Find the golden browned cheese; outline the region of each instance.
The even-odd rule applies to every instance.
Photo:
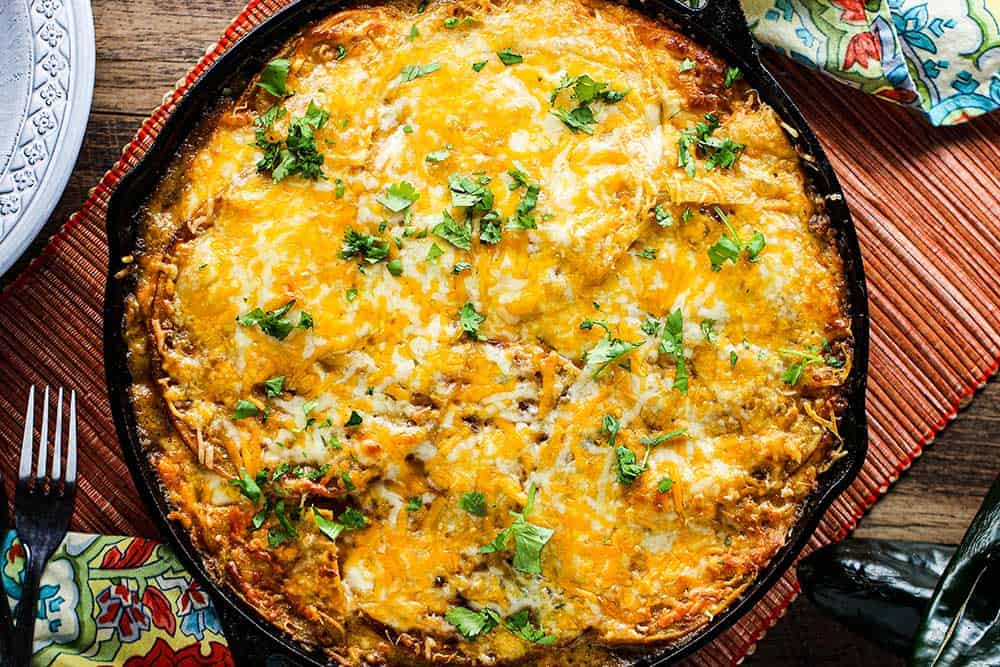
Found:
[[[332,15],[295,38],[274,67],[237,100],[223,101],[178,159],[143,213],[143,240],[128,323],[139,421],[179,520],[190,529],[212,571],[281,628],[344,663],[615,663],[614,647],[677,641],[702,626],[740,595],[783,544],[818,476],[836,455],[841,386],[852,361],[840,258],[780,120],[723,62],[672,29],[620,6],[596,0],[462,0],[353,9]]]

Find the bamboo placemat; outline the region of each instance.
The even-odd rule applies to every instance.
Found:
[[[793,75],[783,81],[793,98],[801,101],[842,180],[863,246],[871,298],[872,352],[869,387],[870,453],[859,479],[832,505],[806,551],[842,537],[922,450],[1000,364],[1000,175],[1000,123],[989,117],[958,129],[934,130],[906,113],[808,75]],[[147,149],[179,98],[212,61],[250,29],[285,3],[281,0],[252,0],[192,71],[170,92],[81,208],[0,298],[0,440],[7,455],[0,457],[0,470],[13,477],[27,386],[33,382],[76,387],[80,406],[81,478],[73,529],[108,534],[157,536],[155,528],[133,486],[118,447],[106,397],[101,338],[104,275],[107,253],[104,226],[107,199],[120,179]],[[790,571],[768,595],[737,624],[688,661],[694,665],[724,665],[737,663],[783,613],[799,591]],[[856,127],[872,127],[871,133],[857,133]]]

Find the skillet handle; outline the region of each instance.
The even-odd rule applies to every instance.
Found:
[[[736,55],[741,56],[753,62],[757,62],[759,58],[758,46],[750,31],[740,0],[707,0],[706,5],[701,9],[697,18],[708,31],[717,36],[720,43],[729,47]]]
[[[219,618],[235,667],[303,667],[302,663],[295,661],[288,657],[287,649],[259,631],[256,627],[225,601],[213,599],[214,607]]]
[[[700,0],[702,6],[690,6],[688,2],[698,3],[698,0],[667,0],[675,12],[684,17],[684,23],[690,25],[714,38],[717,44],[727,49],[740,58],[752,64],[759,61],[758,46],[750,31],[740,0]]]

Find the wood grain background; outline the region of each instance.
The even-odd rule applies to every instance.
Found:
[[[813,125],[841,178],[855,217],[878,216],[935,215],[935,210],[983,206],[976,188],[996,187],[1000,162],[1000,113],[955,128],[932,128],[912,113],[875,100],[769,54],[767,64]],[[47,237],[85,200],[88,190],[111,165],[146,116],[219,35],[242,6],[244,0],[128,0],[93,0],[97,45],[96,87],[86,139],[74,175],[47,229],[28,256],[36,255]],[[957,543],[992,480],[1000,471],[1000,383],[990,383],[882,501],[862,520],[856,535]],[[903,664],[871,644],[848,633],[802,598],[759,645],[747,665],[884,665],[888,667]],[[997,265],[984,267],[985,281],[1000,281],[1000,259]],[[3,280],[10,281],[25,264],[23,259]],[[981,215],[1000,216],[995,206],[981,211]]]

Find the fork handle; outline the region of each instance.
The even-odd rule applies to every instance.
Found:
[[[33,651],[33,640],[35,621],[37,615],[38,597],[41,577],[47,562],[55,549],[39,549],[37,554],[29,550],[25,567],[20,600],[17,606],[16,625],[13,641],[13,654],[14,658],[13,667],[30,667]]]

